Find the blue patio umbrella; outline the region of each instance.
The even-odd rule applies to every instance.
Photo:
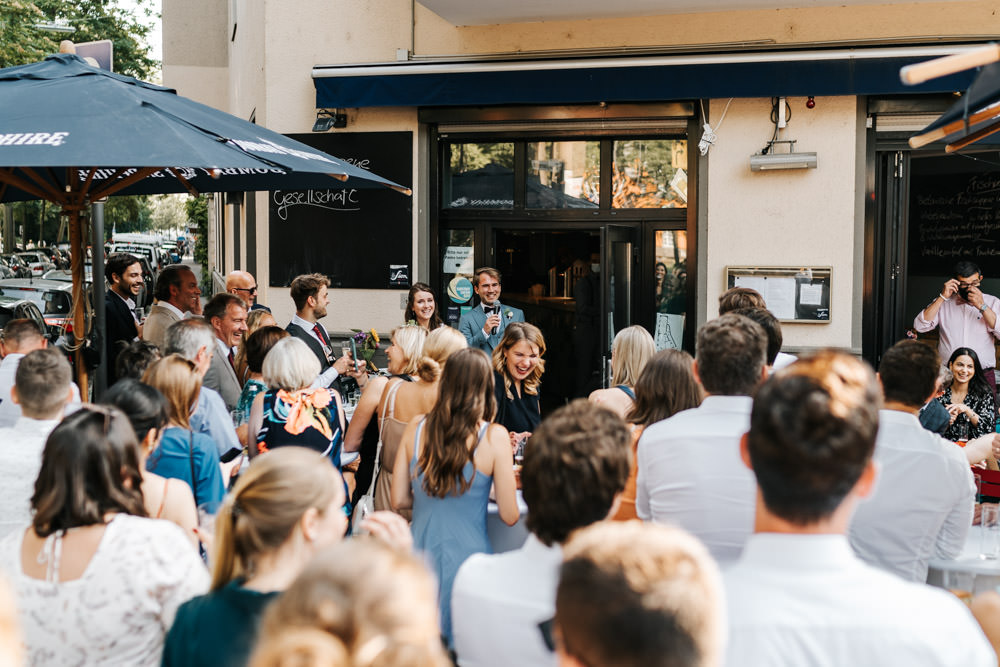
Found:
[[[78,213],[92,202],[113,195],[388,187],[409,196],[409,189],[275,132],[176,94],[175,90],[92,67],[76,55],[58,54],[32,64],[0,69],[0,203],[42,198],[60,204],[69,218],[75,303],[79,305],[73,327],[79,344],[84,332],[82,295],[83,275],[83,244]]]

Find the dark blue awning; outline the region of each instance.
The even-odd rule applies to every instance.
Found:
[[[518,104],[552,104],[612,102],[644,102],[736,97],[909,94],[965,91],[975,72],[965,72],[914,86],[903,85],[898,74],[901,67],[958,51],[965,47],[930,47],[922,48],[793,52],[715,56],[633,57],[567,60],[500,61],[460,63],[408,63],[360,66],[318,66],[313,69],[317,108],[392,106],[427,107]]]

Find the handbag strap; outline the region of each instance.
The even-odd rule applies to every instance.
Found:
[[[197,480],[195,470],[193,435],[194,435],[193,431],[189,430],[189,460],[190,466],[192,491],[196,506],[198,505],[197,486]]]
[[[381,415],[379,419],[378,426],[379,434],[374,462],[374,468],[369,487],[364,496],[373,496],[376,482],[380,471],[380,461],[383,439],[382,433],[387,411],[391,402],[394,406],[395,391],[402,385],[402,381],[398,381],[388,389],[389,394],[385,398]]]

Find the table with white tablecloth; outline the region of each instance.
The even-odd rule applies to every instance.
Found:
[[[930,559],[929,564],[927,583],[939,587],[944,587],[944,572],[949,571],[960,571],[975,575],[973,594],[996,589],[1000,584],[1000,559],[980,559],[981,530],[980,526],[971,526],[962,552],[956,559]]]
[[[512,526],[508,526],[499,516],[497,503],[491,501],[488,506],[487,529],[494,553],[500,553],[521,548],[528,536],[529,532],[525,524],[528,508],[523,498],[521,490],[517,490],[517,501],[520,513],[518,521]]]

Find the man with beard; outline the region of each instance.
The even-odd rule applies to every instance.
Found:
[[[351,369],[351,360],[345,356],[335,360],[330,337],[325,327],[318,321],[327,315],[329,278],[321,274],[314,273],[298,276],[292,281],[290,293],[296,308],[296,312],[286,329],[291,335],[304,341],[320,361],[321,373],[315,386],[327,387],[340,375]]]
[[[138,258],[128,253],[115,253],[108,257],[104,272],[110,287],[105,299],[106,317],[106,357],[108,372],[108,387],[117,379],[115,372],[115,361],[122,344],[127,344],[142,336],[142,326],[140,322],[135,299],[143,285],[142,268]]]

